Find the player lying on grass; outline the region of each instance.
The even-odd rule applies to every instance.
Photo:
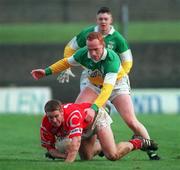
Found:
[[[74,104],[73,103],[61,104],[61,102],[57,100],[51,100],[46,103],[45,108],[45,115],[42,120],[41,129],[40,127],[41,143],[43,147],[45,147],[52,158],[60,158],[65,160],[65,162],[74,162],[79,151],[79,153],[81,160],[90,160],[97,154],[102,150],[107,159],[114,161],[118,160],[130,152],[137,149],[148,150],[148,149],[157,150],[157,145],[151,140],[142,138],[138,138],[132,139],[127,142],[121,142],[116,145],[114,138],[110,125],[112,123],[112,119],[104,109],[100,108],[96,117],[93,122],[86,122],[85,119],[86,115],[86,111],[91,105],[90,103]],[[56,141],[64,141],[64,145],[56,145]],[[96,142],[96,135],[98,136],[99,142]]]

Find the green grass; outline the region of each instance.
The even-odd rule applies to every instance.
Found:
[[[129,40],[132,42],[139,42],[154,41],[158,42],[159,41],[180,41],[180,22],[148,22],[144,23],[140,22],[136,22],[129,25]]]
[[[5,170],[47,170],[51,169],[56,170],[77,170],[81,169],[92,170],[111,170],[109,169],[117,170],[121,169],[122,170],[166,170],[172,169],[173,170],[178,170],[180,166],[180,147],[179,143],[180,137],[180,132],[179,128],[180,116],[178,115],[142,115],[138,117],[147,127],[151,135],[159,144],[159,149],[158,153],[163,158],[159,161],[149,161],[146,154],[141,151],[136,151],[132,152],[125,157],[121,160],[113,162],[109,161],[104,158],[95,157],[92,161],[81,161],[77,157],[77,161],[72,164],[67,164],[60,161],[54,161],[48,160],[43,157],[45,151],[40,147],[39,136],[39,129],[41,116],[25,115],[0,115],[0,169]],[[116,141],[121,140],[127,140],[132,136],[131,132],[124,124],[120,119],[118,115],[113,116],[114,122],[112,127],[116,138]]]
[[[68,24],[61,23],[57,24],[23,24],[19,25],[15,24],[0,24],[0,44],[14,44],[12,43],[18,44],[18,43],[22,44],[22,43],[26,44],[39,43],[62,43],[67,42],[84,28],[91,25],[92,24],[82,23],[70,23]],[[131,42],[135,42],[158,41],[180,41],[180,21],[176,21],[178,22],[130,22],[129,27],[128,25],[129,30],[128,41]],[[118,24],[115,28],[119,28]]]
[[[10,24],[0,25],[0,43],[8,44],[9,43],[61,43],[69,41],[72,37],[73,37],[82,29],[87,26],[89,25],[85,24],[66,24],[60,23],[62,24],[28,24],[18,25]]]

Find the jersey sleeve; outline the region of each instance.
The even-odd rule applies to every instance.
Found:
[[[63,58],[65,59],[62,59],[51,65],[45,69],[45,72],[46,76],[53,74],[56,74],[61,72],[71,67],[71,66],[68,61],[68,58]]]
[[[96,111],[98,111],[98,108],[102,107],[108,99],[109,98],[111,94],[117,79],[117,75],[119,74],[116,73],[110,73],[106,74],[104,81],[103,86],[99,95],[93,104],[92,108]]]
[[[84,47],[85,45],[86,47],[86,40],[85,31],[83,31],[77,35],[76,38],[77,43],[80,48]]]
[[[132,68],[133,60],[132,54],[130,48],[129,50],[129,46],[126,40],[117,32],[116,35],[117,50],[116,51],[120,57],[122,64],[123,69],[126,74],[128,74],[129,73],[131,68]]]
[[[133,63],[133,59],[132,54],[130,49],[120,54],[120,57],[122,62],[122,66],[126,74],[128,74],[130,71],[132,67]]]
[[[119,54],[120,54],[128,50],[129,48],[129,46],[126,40],[125,39],[120,33],[116,32],[116,36],[115,34],[117,46],[116,52]]]
[[[80,48],[77,43],[76,38],[75,36],[65,47],[64,52],[64,58],[68,58],[72,56],[76,51],[77,50]]]

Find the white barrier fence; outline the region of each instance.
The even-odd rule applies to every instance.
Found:
[[[135,89],[133,90],[132,91],[132,97],[136,113],[140,113],[142,114],[147,113],[154,114],[175,114],[180,113],[180,89]]]
[[[16,113],[35,114],[43,114],[44,112],[44,106],[46,102],[52,98],[52,96],[51,89],[47,87],[17,87],[19,88],[14,87],[10,88],[0,88],[0,113]]]
[[[37,114],[42,114],[44,113],[43,109],[46,102],[52,98],[52,96],[51,89],[47,87],[20,87],[18,88],[0,88],[0,113],[14,113]],[[132,92],[132,97],[134,105],[135,111],[136,113],[145,114],[175,114],[180,113],[180,89],[133,89]]]

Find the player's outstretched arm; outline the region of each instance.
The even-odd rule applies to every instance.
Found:
[[[71,163],[74,162],[75,158],[76,159],[77,152],[78,153],[81,141],[81,137],[80,136],[76,136],[72,138],[72,140],[71,144],[68,149],[67,158],[66,157],[65,162]]]
[[[71,65],[68,63],[67,59],[64,59],[60,60],[50,66],[45,69],[35,69],[31,71],[31,74],[35,80],[38,80],[46,76],[59,73],[69,68],[70,68]]]

